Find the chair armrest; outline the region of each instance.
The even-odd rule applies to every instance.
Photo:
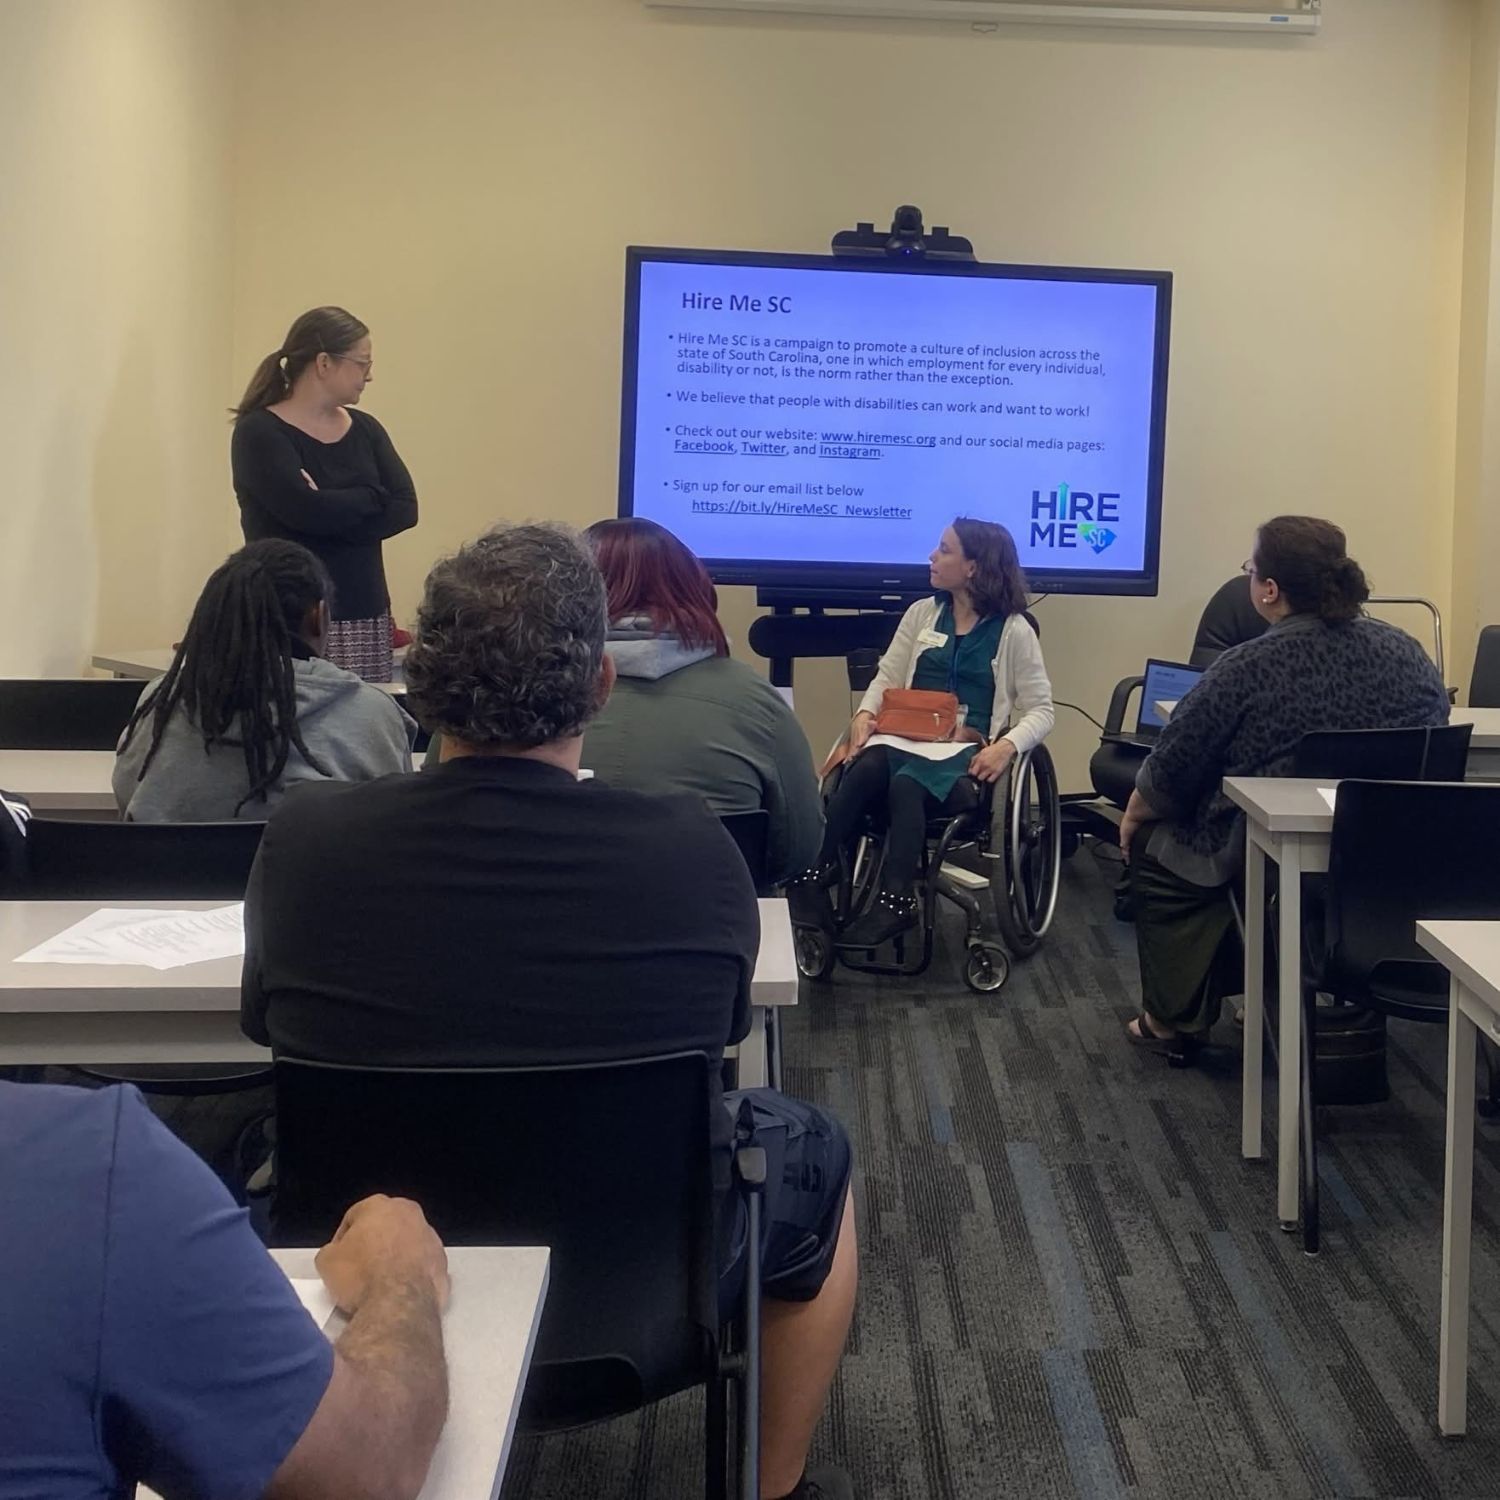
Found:
[[[735,1170],[738,1177],[753,1193],[760,1193],[764,1191],[767,1177],[767,1164],[765,1148],[756,1146],[741,1146],[736,1149],[734,1157]]]
[[[1123,732],[1124,720],[1131,696],[1144,686],[1144,676],[1137,675],[1121,679],[1114,688],[1107,713],[1104,732],[1108,735],[1117,735]]]

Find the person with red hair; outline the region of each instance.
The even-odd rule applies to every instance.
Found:
[[[617,672],[613,694],[585,733],[584,763],[602,783],[642,790],[696,791],[718,815],[763,809],[770,813],[767,876],[776,883],[808,864],[820,845],[823,820],[812,754],[800,725],[782,696],[748,665],[734,660],[717,613],[717,593],[701,561],[670,531],[642,517],[599,521],[583,533],[605,580],[610,624],[606,647]]]

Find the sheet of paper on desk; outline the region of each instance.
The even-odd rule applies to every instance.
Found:
[[[1335,812],[1337,787],[1319,787],[1318,792],[1328,807],[1330,812]]]
[[[291,1277],[289,1281],[303,1305],[321,1329],[325,1329],[336,1310],[333,1299],[320,1277],[307,1278]]]
[[[97,911],[17,958],[15,962],[145,966],[161,971],[210,960],[244,955],[243,903],[235,903],[204,911],[105,908]]]

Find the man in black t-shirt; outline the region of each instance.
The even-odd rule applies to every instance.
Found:
[[[532,525],[497,529],[433,568],[406,663],[407,701],[424,727],[443,736],[443,763],[422,773],[355,785],[314,785],[292,792],[268,825],[247,893],[243,1029],[286,1055],[350,1064],[397,1066],[494,1066],[597,1061],[697,1048],[715,1057],[744,1035],[759,934],[755,891],[738,850],[700,798],[650,795],[578,780],[585,724],[607,698],[614,674],[604,649],[606,614],[603,581],[581,542],[561,527]],[[714,1116],[716,1142],[727,1156],[735,1109],[747,1098],[770,1159],[764,1249],[762,1495],[839,1500],[853,1495],[847,1476],[832,1467],[805,1472],[806,1454],[847,1334],[857,1278],[848,1140],[834,1119],[770,1090],[750,1090]]]

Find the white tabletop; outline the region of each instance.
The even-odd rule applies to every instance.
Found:
[[[0,750],[0,788],[23,796],[37,812],[64,811],[118,811],[110,780],[117,760],[115,753],[107,750],[75,751]]]
[[[1318,789],[1337,784],[1329,779],[1230,777],[1223,781],[1224,794],[1256,824],[1274,833],[1331,833],[1334,815]]]
[[[148,679],[162,675],[170,666],[175,654],[170,648],[148,648],[139,650],[108,650],[93,654],[90,664],[97,670],[109,672],[120,677]],[[405,684],[400,679],[399,667],[405,652],[395,654],[396,681],[371,684],[392,694],[404,694]]]
[[[1470,743],[1473,749],[1500,749],[1500,708],[1465,708],[1455,707],[1450,714],[1450,725],[1472,724],[1474,728]]]
[[[242,961],[238,958],[217,959],[163,971],[144,966],[15,963],[13,959],[102,907],[202,910],[223,906],[223,901],[156,900],[0,902],[0,1013],[83,1011],[96,1012],[239,1011]],[[796,1005],[798,981],[788,904],[782,899],[760,899],[761,941],[752,983],[752,1002],[763,1007]]]
[[[1180,700],[1172,699],[1155,700],[1154,708],[1159,717],[1165,721],[1170,720]]]
[[[493,1500],[499,1493],[548,1287],[551,1252],[543,1247],[452,1247],[447,1250],[452,1292],[444,1320],[444,1341],[449,1381],[449,1412],[419,1500]],[[313,1249],[280,1249],[270,1253],[290,1279],[316,1279]],[[325,1331],[335,1340],[347,1322],[336,1312]],[[155,1500],[153,1493],[140,1486],[136,1500]]]
[[[24,797],[36,812],[118,812],[111,782],[116,760],[115,752],[102,750],[0,750],[0,788]],[[420,753],[412,755],[412,770],[420,771],[424,756]]]
[[[1416,923],[1416,937],[1419,945],[1437,959],[1488,1007],[1500,1011],[1500,920],[1423,920]]]
[[[139,650],[106,651],[94,654],[91,659],[91,665],[98,670],[110,672],[121,677],[148,679],[163,674],[171,664],[175,654],[170,648],[148,648]]]

